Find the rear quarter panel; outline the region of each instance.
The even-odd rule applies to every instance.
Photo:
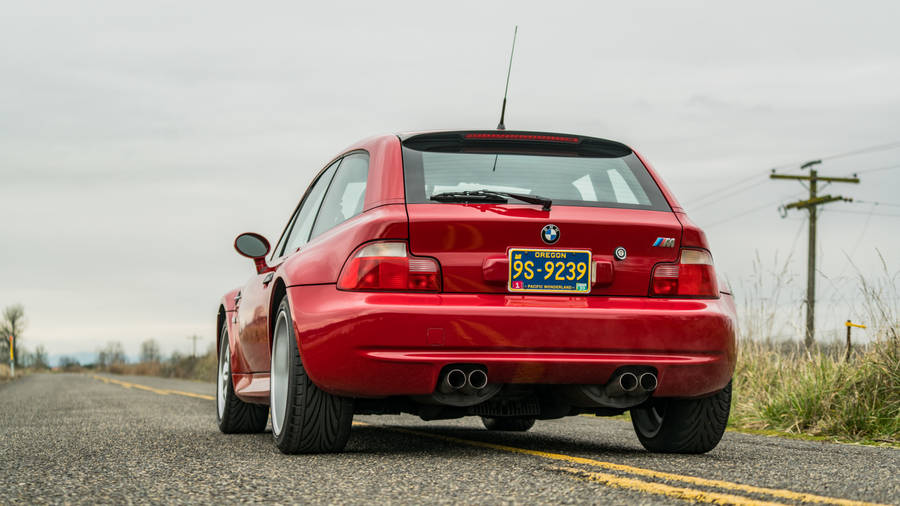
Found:
[[[344,222],[316,238],[286,260],[279,270],[287,286],[336,283],[342,267],[349,256],[360,244],[369,241],[383,239],[407,240],[408,230],[406,208],[401,204],[389,204],[376,207]]]
[[[407,240],[408,236],[408,219],[405,207],[405,199],[400,141],[396,135],[385,135],[367,139],[346,148],[343,153],[361,150],[369,153],[369,169],[363,213],[344,222],[315,238],[297,252],[288,257],[278,269],[277,275],[283,279],[286,286],[335,283],[348,256],[361,244],[368,241],[383,239]]]

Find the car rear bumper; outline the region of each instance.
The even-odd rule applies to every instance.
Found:
[[[309,377],[321,388],[335,394],[357,397],[431,394],[435,388],[441,368],[458,363],[486,365],[491,383],[556,384],[605,384],[617,368],[634,365],[655,367],[660,381],[654,396],[689,397],[705,395],[723,388],[732,377],[736,355],[736,318],[731,295],[715,300],[485,294],[431,294],[343,292],[333,285],[293,286],[287,288],[303,362]]]

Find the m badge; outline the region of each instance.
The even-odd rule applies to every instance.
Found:
[[[675,246],[675,239],[673,238],[657,237],[655,241],[653,242],[652,247],[664,247],[671,248]]]

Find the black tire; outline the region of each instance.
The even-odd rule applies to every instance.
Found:
[[[240,433],[259,433],[265,430],[268,420],[268,406],[248,403],[241,400],[235,395],[231,371],[230,362],[223,376],[223,360],[230,360],[227,325],[223,324],[220,334],[220,349],[217,367],[217,382],[216,413],[217,423],[220,431],[227,434]]]
[[[494,431],[506,431],[523,432],[527,431],[533,427],[535,423],[535,418],[519,417],[486,417],[482,416],[481,419],[486,429]]]
[[[275,334],[280,332],[279,319],[285,317],[284,331],[288,341],[286,348],[288,356],[287,368],[288,376],[286,383],[287,395],[282,427],[277,428],[273,419],[273,435],[276,445],[280,451],[287,454],[341,452],[349,439],[354,408],[352,399],[330,394],[318,388],[310,379],[306,373],[298,350],[288,300],[286,296],[281,302],[276,313],[275,326]],[[271,370],[274,376],[276,351],[273,349],[273,362]],[[273,337],[273,348],[277,343],[278,335]],[[273,405],[273,418],[277,408]]]
[[[648,405],[631,409],[632,423],[639,440],[646,450],[653,452],[694,454],[705,453],[716,447],[723,436],[730,413],[732,386],[731,381],[724,389],[712,395],[697,399],[655,399]]]

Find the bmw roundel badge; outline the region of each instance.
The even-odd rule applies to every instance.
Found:
[[[560,236],[560,231],[557,225],[549,224],[545,225],[541,231],[541,237],[544,242],[548,244],[554,244],[559,240]]]

